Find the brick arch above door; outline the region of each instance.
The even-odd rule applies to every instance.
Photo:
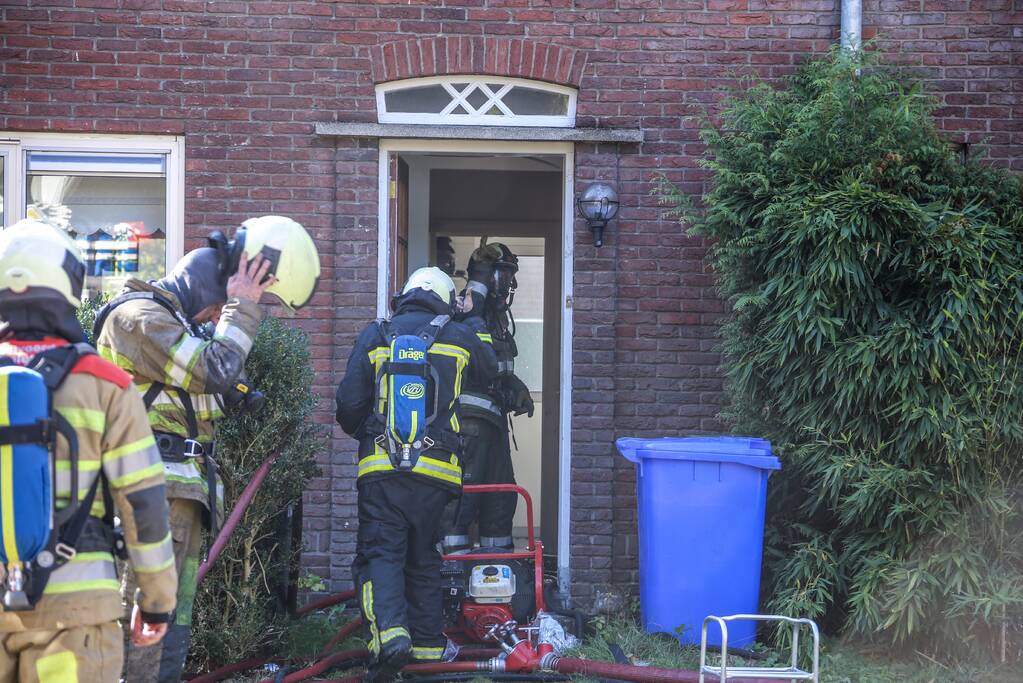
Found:
[[[526,39],[493,37],[442,36],[390,42],[372,49],[372,74],[374,83],[428,76],[465,74],[503,76],[539,80],[578,88],[588,54],[584,51]]]

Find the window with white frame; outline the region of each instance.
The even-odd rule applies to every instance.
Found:
[[[183,183],[182,142],[179,138],[147,137],[80,136],[49,134],[11,136],[0,133],[0,190],[3,194],[0,224],[9,225],[24,217],[40,218],[68,232],[79,246],[87,268],[85,297],[118,292],[129,277],[152,279],[162,277],[181,255],[183,247]]]
[[[571,127],[575,125],[576,93],[574,89],[543,82],[501,77],[455,76],[443,76],[389,82],[377,86],[378,121],[382,123],[415,123],[456,125],[537,126]]]

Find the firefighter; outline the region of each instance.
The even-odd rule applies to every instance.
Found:
[[[467,270],[468,280],[460,319],[477,331],[479,338],[492,345],[497,356],[499,372],[496,378],[469,378],[459,398],[462,432],[465,442],[464,464],[466,484],[515,484],[509,437],[509,414],[533,416],[534,406],[527,387],[514,373],[514,359],[517,355],[511,306],[514,297],[518,259],[506,245],[500,243],[486,244],[485,240],[471,255]],[[517,500],[516,493],[465,494],[456,509],[454,523],[444,536],[444,551],[453,552],[471,548],[469,531],[473,521],[478,522],[480,546],[506,550],[514,549],[512,530]]]
[[[446,504],[461,492],[460,427],[456,401],[465,377],[481,383],[498,372],[493,350],[464,325],[450,320],[456,291],[450,278],[436,267],[418,269],[392,301],[393,317],[369,324],[358,338],[337,391],[337,421],[345,432],[358,440],[358,495],[359,527],[353,572],[364,618],[369,627],[371,663],[368,681],[390,681],[410,658],[424,662],[441,660],[445,650],[439,551],[440,519]],[[421,341],[419,350],[399,345]]]
[[[187,653],[204,521],[215,538],[217,522],[223,513],[223,493],[214,458],[214,424],[223,414],[224,397],[235,395],[263,313],[258,303],[264,291],[275,295],[288,309],[303,306],[312,295],[320,271],[316,248],[302,226],[286,217],[268,216],[247,220],[230,242],[219,232],[210,237],[210,245],[187,253],[166,278],[151,283],[130,278],[123,292],[97,314],[96,336],[99,353],[133,375],[136,388],[142,394],[167,476],[175,561],[179,576],[177,616],[161,648],[129,648],[125,676],[131,683],[180,681]],[[131,591],[131,575],[125,589]]]
[[[75,243],[57,228],[31,220],[22,220],[0,234],[0,356],[20,366],[61,357],[70,369],[52,395],[53,415],[61,416],[71,425],[77,440],[79,509],[88,515],[69,561],[51,572],[40,597],[30,611],[0,611],[0,683],[35,680],[44,683],[112,683],[120,679],[124,644],[117,621],[122,611],[114,560],[114,510],[120,520],[128,562],[140,577],[131,620],[132,641],[136,647],[153,647],[165,634],[175,606],[176,581],[163,469],[141,398],[131,385],[131,376],[94,354],[74,313],[81,299],[85,267]],[[55,449],[57,509],[67,508],[71,496],[70,441],[57,439]],[[0,395],[0,403],[10,406],[11,397]],[[3,490],[0,498],[11,498],[11,492]],[[8,392],[6,380],[0,394]]]

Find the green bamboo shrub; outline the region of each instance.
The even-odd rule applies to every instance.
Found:
[[[833,55],[808,64],[782,88],[751,80],[725,100],[723,111],[704,131],[712,180],[699,212],[664,178],[659,187],[665,202],[712,244],[709,258],[732,312],[721,333],[728,402],[723,415],[736,431],[770,438],[783,460],[783,472],[772,478],[764,594],[767,611],[815,618],[831,630],[949,657],[1000,650],[1004,631],[1023,617],[1023,361],[1023,203],[1019,178],[960,156],[938,133],[930,115],[935,105],[914,82],[877,65]]]

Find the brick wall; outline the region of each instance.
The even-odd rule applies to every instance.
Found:
[[[178,134],[186,140],[186,230],[192,245],[209,229],[227,227],[257,213],[289,214],[311,229],[323,254],[324,286],[297,322],[310,332],[327,425],[332,392],[356,332],[375,315],[377,191],[377,147],[369,141],[319,139],[313,133],[314,122],[375,120],[374,83],[405,75],[475,72],[539,77],[580,87],[578,125],[641,127],[645,141],[638,145],[577,145],[577,184],[600,178],[617,184],[624,204],[602,250],[593,249],[585,225],[576,224],[572,537],[576,595],[587,600],[602,584],[635,584],[636,552],[632,469],[612,452],[615,435],[713,432],[721,387],[714,346],[720,307],[702,263],[703,247],[664,219],[649,192],[651,174],[660,169],[689,192],[699,192],[706,178],[696,163],[702,149],[690,115],[713,103],[738,72],[754,72],[772,79],[788,73],[809,53],[826,50],[837,38],[838,0],[423,0],[379,1],[7,0],[0,5],[0,129]],[[923,69],[929,89],[943,98],[942,125],[956,141],[990,140],[994,161],[1023,170],[1023,77],[1021,73],[1021,0],[865,0],[865,33],[878,35],[878,46]],[[340,587],[347,585],[355,518],[351,443],[336,430],[331,452],[322,456],[325,477],[311,485],[305,500],[306,566]]]

